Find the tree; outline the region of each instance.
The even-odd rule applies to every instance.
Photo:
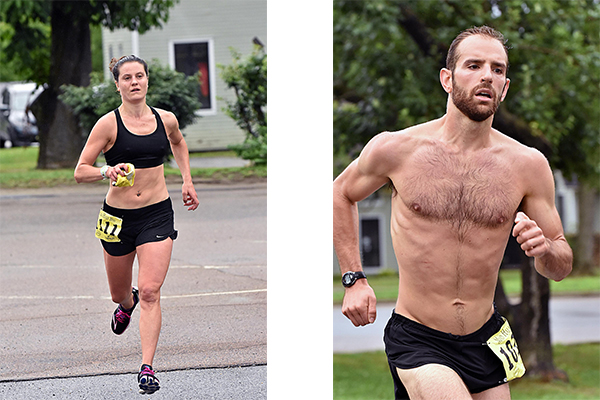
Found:
[[[226,66],[220,65],[221,77],[229,88],[235,89],[236,102],[227,101],[226,114],[236,121],[237,125],[247,133],[243,144],[229,146],[241,157],[252,161],[256,164],[267,164],[267,158],[267,56],[262,45],[255,44],[252,54],[245,60],[241,60],[241,55],[232,49],[233,62]]]
[[[19,18],[10,20],[7,16],[8,11],[14,16],[16,11],[11,11],[9,2],[1,1],[0,6],[0,59],[2,63],[0,70],[0,81],[36,80],[39,84],[46,82],[50,63],[50,27],[48,19],[50,3],[46,2],[25,2],[21,5]],[[18,40],[22,42],[21,46],[15,46],[13,40],[18,31]],[[40,76],[40,81],[32,78],[36,76]],[[27,51],[19,51],[24,48]]]
[[[463,2],[450,0],[424,1],[398,1],[386,0],[363,2],[335,0],[334,5],[334,155],[336,175],[356,155],[371,137],[383,130],[397,130],[438,117],[444,113],[447,95],[439,86],[438,71],[444,65],[448,46],[459,32],[471,26],[487,24],[503,32],[511,44],[509,76],[512,82],[507,98],[494,118],[494,127],[527,145],[535,147],[544,153],[553,167],[561,170],[567,176],[576,175],[585,187],[597,188],[600,175],[598,132],[600,117],[598,90],[600,68],[599,29],[600,3],[592,0],[559,1],[485,0]],[[535,272],[529,259],[522,257],[523,290],[521,304],[512,305],[508,302],[499,281],[496,300],[499,309],[511,320],[530,374],[563,377],[554,367],[549,336],[548,310],[549,288],[548,281]],[[583,208],[580,218],[592,219]]]
[[[22,64],[32,69],[31,79],[41,84],[45,82],[46,88],[31,107],[39,126],[40,148],[38,168],[69,168],[74,166],[87,136],[68,107],[58,99],[62,85],[89,86],[92,67],[90,37],[90,25],[102,25],[111,29],[125,28],[143,33],[153,27],[160,27],[162,22],[168,20],[168,11],[176,0],[133,0],[127,1],[109,0],[55,1],[47,0],[34,2],[13,0],[3,0],[0,4],[0,14],[3,20],[15,30],[9,44],[5,49],[6,58],[13,61],[19,53]],[[48,71],[36,68],[36,62],[41,58],[26,54],[32,49],[37,49],[32,53],[47,51],[41,48],[47,43],[41,35],[43,30],[40,26],[47,23],[51,25],[50,56]]]

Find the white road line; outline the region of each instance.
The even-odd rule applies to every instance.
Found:
[[[253,293],[266,292],[268,289],[256,289],[252,290],[246,290],[226,292],[217,292],[201,293],[193,294],[179,295],[161,296],[161,299],[188,298],[195,297],[209,296],[222,295],[231,295],[242,294]]]
[[[5,300],[68,300],[91,299],[101,299],[103,300],[112,298],[111,297],[81,296],[36,296],[18,295],[20,296],[14,295],[16,296],[0,296],[0,299]]]
[[[265,268],[265,265],[220,265],[222,266],[214,265],[171,265],[169,269],[216,269],[239,268]],[[11,265],[1,266],[0,264],[0,270],[4,268],[31,269],[45,269],[74,268],[91,268],[95,269],[99,268],[103,268],[103,266],[91,266],[76,267],[64,265]]]
[[[208,265],[204,266],[200,265],[183,265],[181,266],[170,266],[170,269],[217,269],[240,268],[259,268],[264,267],[266,266],[258,265],[219,265]]]
[[[0,300],[79,300],[83,299],[90,300],[109,300],[112,298],[108,296],[29,296],[26,295],[22,296],[0,296]],[[186,298],[210,296],[227,295],[237,295],[253,293],[265,292],[268,290],[264,289],[242,290],[238,291],[216,292],[199,293],[179,295],[171,295],[161,296],[161,299],[169,299]]]
[[[4,266],[0,266],[0,269],[8,268],[29,269],[45,269],[64,268],[73,268],[72,266],[60,265],[62,266],[46,265],[8,265]]]

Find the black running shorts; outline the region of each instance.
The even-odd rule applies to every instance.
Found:
[[[435,330],[394,312],[388,322],[384,332],[385,349],[393,378],[395,390],[395,399],[409,399],[408,394],[397,373],[396,368],[405,369],[410,369],[429,364],[440,364],[448,367],[455,371],[462,379],[471,393],[478,393],[497,386],[507,382],[505,370],[501,361],[486,344],[486,341],[502,327],[504,321],[499,312],[495,311],[490,319],[477,331],[468,335],[460,336]]]
[[[122,209],[109,206],[105,200],[102,209],[106,214],[122,219],[120,230],[117,235],[120,241],[109,242],[101,239],[102,246],[109,255],[116,256],[122,256],[135,251],[136,247],[145,243],[162,241],[168,238],[175,240],[177,237],[177,232],[174,228],[174,214],[171,199],[167,198],[166,200],[144,207],[137,209]]]

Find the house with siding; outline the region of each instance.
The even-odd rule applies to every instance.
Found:
[[[184,128],[183,132],[190,151],[210,151],[226,149],[228,145],[244,142],[245,134],[230,117],[223,112],[227,100],[231,101],[235,100],[235,95],[220,78],[218,65],[228,65],[232,62],[231,48],[245,56],[252,52],[255,40],[267,47],[267,0],[180,0],[170,11],[168,22],[161,28],[154,28],[143,34],[125,29],[111,31],[107,29],[102,30],[105,79],[110,79],[108,67],[111,58],[134,54],[148,61],[156,59],[163,65],[167,65],[176,70],[191,76],[201,70],[201,89],[199,95],[203,107],[196,112],[200,117],[197,122]]]

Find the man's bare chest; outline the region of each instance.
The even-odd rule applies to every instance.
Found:
[[[472,227],[497,228],[511,221],[521,201],[522,197],[510,162],[495,154],[483,152],[468,156],[449,153],[438,148],[428,148],[414,153],[410,160],[392,181],[405,207],[416,216],[452,225],[462,233]]]

